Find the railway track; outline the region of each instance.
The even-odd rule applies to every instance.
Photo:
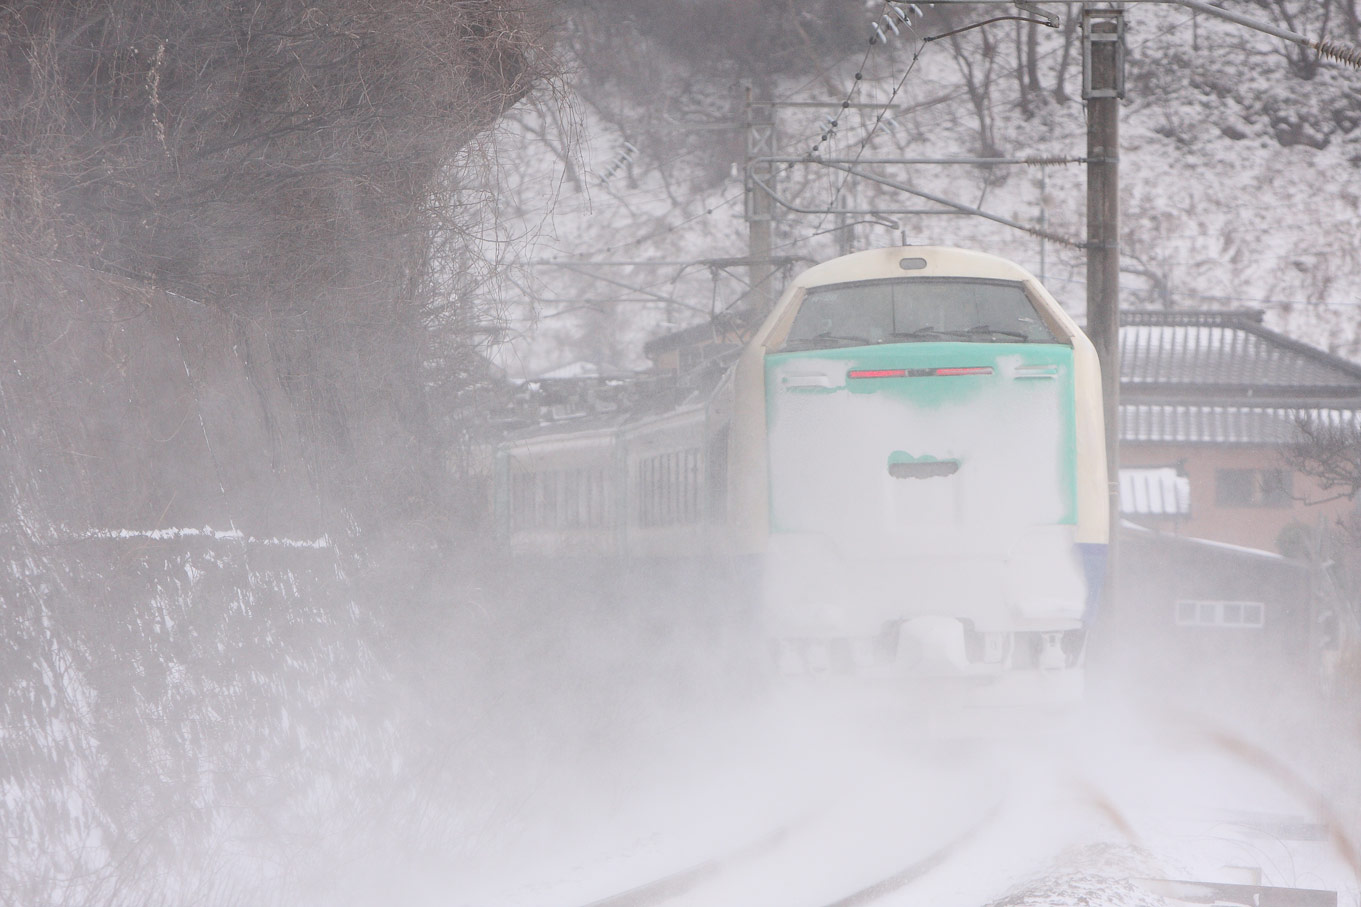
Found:
[[[561,901],[595,907],[716,907],[776,904],[792,907],[852,907],[912,903],[1077,903],[1087,896],[1112,905],[1146,904],[1158,896],[1208,904],[1238,897],[1268,907],[1355,907],[1361,903],[1361,864],[1347,834],[1353,823],[1277,758],[1251,749],[1205,719],[1179,724],[1129,711],[1108,715],[1100,722],[1058,727],[1053,734],[958,746],[947,744],[929,757],[863,761],[842,766],[837,785],[818,805],[770,833],[727,846],[717,842],[719,828],[703,833],[720,855],[663,875],[667,863],[651,862],[643,884],[618,884],[619,891],[590,901],[581,889]],[[786,791],[785,802],[819,788],[824,772],[813,772]],[[704,815],[722,814],[723,803],[709,803]]]
[[[588,903],[582,907],[654,907],[672,902],[710,904],[742,903],[742,899],[724,888],[725,878],[743,870],[759,870],[763,859],[776,855],[800,831],[798,823],[784,827],[738,850],[691,866],[674,873]],[[968,827],[928,853],[863,886],[831,899],[816,899],[808,901],[808,907],[863,907],[900,891],[956,855],[991,822],[1000,810],[1000,802]]]
[[[726,855],[704,861],[672,874],[656,879],[622,892],[589,903],[584,907],[649,907],[689,893],[720,876],[735,866],[753,862],[761,856],[777,849],[790,833],[792,826],[785,826],[770,835]]]

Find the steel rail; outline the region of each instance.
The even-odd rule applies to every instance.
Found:
[[[860,907],[895,893],[944,863],[994,819],[1001,809],[1003,803],[999,802],[976,823],[940,848],[901,870],[875,883],[827,905],[825,907]]]
[[[686,893],[734,866],[753,860],[781,845],[797,823],[791,823],[762,838],[731,853],[707,860],[672,874],[590,903],[584,907],[646,907],[666,901]]]
[[[769,852],[777,849],[797,826],[805,823],[806,819],[782,827],[773,833],[730,854],[714,858],[628,890],[588,903],[583,907],[649,907],[669,901],[691,892],[735,866],[752,862]],[[968,828],[930,853],[893,874],[829,903],[824,907],[860,907],[900,890],[944,863],[992,822],[1000,812],[1005,801],[1001,799]]]

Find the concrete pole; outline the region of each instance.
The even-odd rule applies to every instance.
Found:
[[[1088,3],[1083,8],[1084,96],[1087,106],[1088,135],[1087,268],[1087,332],[1100,358],[1105,417],[1111,527],[1107,569],[1106,601],[1113,601],[1113,579],[1117,568],[1117,544],[1119,520],[1119,352],[1118,348],[1119,276],[1119,103],[1124,94],[1124,24],[1122,4]]]

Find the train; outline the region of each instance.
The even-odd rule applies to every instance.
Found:
[[[692,375],[635,401],[511,432],[494,449],[494,513],[498,534],[517,558],[605,562],[658,577],[657,565],[686,562],[718,574],[746,576],[769,663],[778,673],[969,679],[987,684],[1027,675],[1081,678],[1086,632],[1100,599],[1109,524],[1100,370],[1093,345],[1040,281],[1010,260],[980,251],[941,246],[905,246],[856,252],[811,266],[792,279],[762,322],[728,355],[708,358]]]

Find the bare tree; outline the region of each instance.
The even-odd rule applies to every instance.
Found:
[[[479,226],[487,200],[467,178],[478,151],[472,140],[555,69],[548,47],[549,18],[536,2],[512,5],[483,0],[77,0],[67,3],[15,0],[0,4],[0,46],[8,65],[0,106],[0,251],[7,256],[57,257],[134,277],[264,324],[320,473],[336,490],[371,490],[374,504],[411,507],[435,462],[424,388],[433,345],[470,351],[476,341]]]
[[[1311,504],[1340,499],[1354,500],[1361,491],[1361,427],[1352,422],[1328,422],[1301,416],[1294,420],[1298,439],[1284,448],[1282,455],[1285,463],[1292,469],[1314,479],[1327,496],[1323,500],[1306,502]]]

